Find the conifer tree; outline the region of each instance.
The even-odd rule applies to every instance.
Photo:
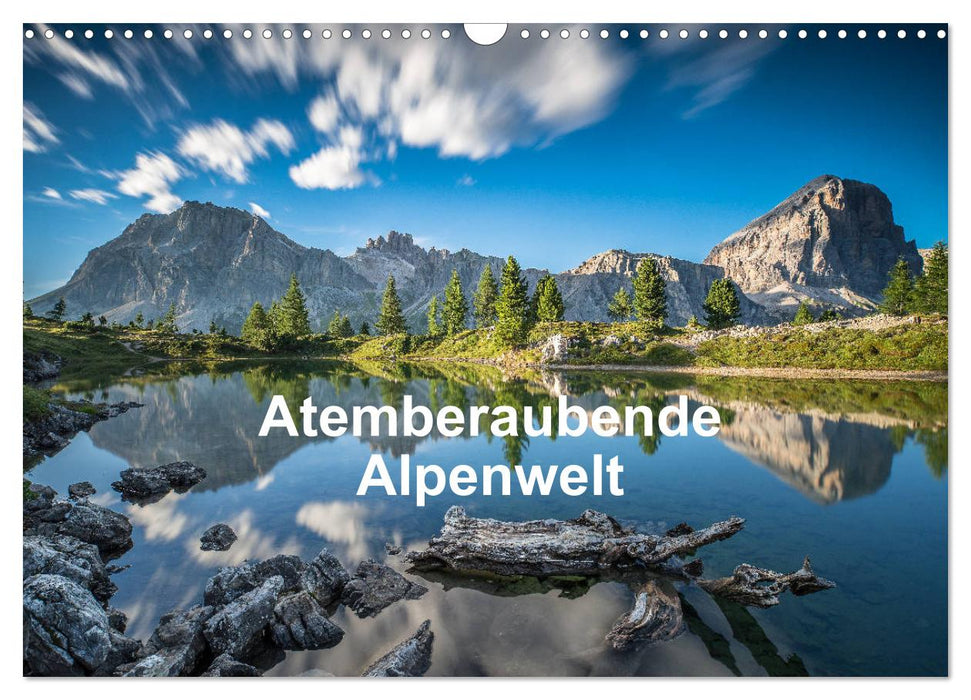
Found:
[[[99,326],[103,327],[107,326],[108,322],[108,321],[105,315],[100,315],[98,319]]]
[[[311,333],[309,318],[305,297],[301,290],[296,275],[292,274],[287,291],[276,306],[273,318],[274,334],[282,340],[291,341]]]
[[[62,321],[66,311],[66,303],[63,297],[60,297],[51,310],[47,312],[47,317],[51,320],[59,322]]]
[[[816,320],[806,300],[801,301],[793,318],[792,325],[804,325],[814,323]]]
[[[515,258],[510,255],[507,259],[500,278],[500,291],[496,306],[497,319],[495,328],[497,340],[504,345],[515,346],[525,342],[529,329],[529,312],[530,302],[527,283]]]
[[[613,297],[607,308],[608,315],[614,322],[623,322],[629,320],[633,314],[633,302],[626,288],[622,286],[618,290]]]
[[[563,321],[565,306],[554,277],[547,272],[537,283],[535,294],[535,312],[537,322],[544,323]]]
[[[842,318],[842,314],[831,307],[827,307],[827,308],[823,310],[818,319],[821,322],[826,322],[839,320]]]
[[[174,303],[171,303],[166,312],[159,321],[157,325],[158,329],[164,331],[174,333],[178,331],[175,320],[176,318],[176,308]]]
[[[89,311],[83,314],[80,320],[86,325],[94,327],[94,318],[92,313]]]
[[[634,295],[633,300],[634,309],[638,320],[651,328],[661,328],[667,313],[667,303],[665,289],[665,283],[660,273],[656,260],[651,257],[644,257],[638,265],[633,280]]]
[[[272,324],[262,305],[257,301],[253,305],[242,326],[241,333],[242,340],[248,344],[262,350],[272,349],[274,342]],[[210,335],[216,335],[218,330],[213,320],[210,325]]]
[[[389,275],[383,295],[381,307],[376,325],[376,329],[380,335],[392,335],[407,332],[406,325],[401,306],[401,302],[396,289],[396,284],[393,275]]]
[[[439,304],[437,294],[431,298],[431,299],[427,308],[427,334],[430,336],[435,337],[439,335],[442,329],[439,320]]]
[[[450,279],[446,286],[444,293],[444,303],[442,313],[442,326],[446,335],[451,336],[455,335],[466,329],[466,321],[469,309],[461,284],[461,280],[457,270],[453,269]]]
[[[23,306],[23,318],[28,319],[33,317],[33,312],[32,308],[30,304],[24,301]]]
[[[343,318],[339,310],[335,310],[334,314],[329,322],[326,332],[327,335],[334,338],[341,337],[342,320]]]
[[[361,335],[368,336],[372,335],[371,334],[370,326],[366,320],[362,322],[359,333]]]
[[[899,316],[905,315],[913,310],[914,302],[914,286],[909,264],[901,257],[891,270],[887,285],[883,291],[883,301],[880,309],[887,314]]]
[[[946,315],[948,311],[948,246],[939,240],[934,246],[924,262],[923,274],[918,278],[915,284],[915,304],[916,310],[926,313],[937,313]]]
[[[219,329],[213,317],[210,322],[208,329],[208,334],[212,335],[216,335]],[[264,310],[260,304],[260,306],[261,313]],[[253,306],[259,305],[258,303]],[[264,314],[265,317],[265,311]]]
[[[734,285],[729,278],[715,279],[709,289],[703,308],[705,312],[708,327],[716,330],[730,327],[736,324],[740,315],[740,302]]]
[[[141,328],[144,323],[144,317],[142,312],[138,312],[132,322],[133,327]]]
[[[483,269],[479,279],[478,286],[473,298],[475,324],[477,328],[491,327],[496,321],[496,306],[499,290],[491,267],[488,263]]]
[[[353,328],[350,319],[348,315],[344,315],[341,319],[340,323],[339,328],[340,337],[344,338],[348,338],[354,336]]]

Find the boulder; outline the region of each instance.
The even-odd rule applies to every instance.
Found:
[[[202,676],[209,677],[254,677],[263,675],[261,671],[255,667],[237,660],[227,654],[221,654],[216,658],[208,669]]]
[[[427,588],[407,579],[390,567],[368,560],[359,565],[353,578],[347,583],[342,593],[341,602],[351,609],[360,617],[373,617],[393,603],[403,599],[418,599],[427,592]]]
[[[23,578],[26,579],[39,574],[48,574],[61,576],[88,589],[103,606],[118,589],[111,581],[96,546],[84,542],[74,537],[56,534],[49,537],[30,535],[24,536],[22,543],[23,555]]]
[[[389,652],[374,663],[364,672],[363,677],[416,677],[424,675],[431,665],[431,658],[434,635],[430,630],[430,620],[425,620],[415,634],[396,646]]]
[[[120,480],[112,483],[112,488],[121,493],[124,500],[139,504],[146,504],[156,502],[173,490],[182,494],[206,477],[206,470],[189,462],[181,461],[146,469],[129,468],[120,472]]]
[[[214,608],[206,606],[196,606],[185,611],[175,610],[163,615],[145,647],[146,656],[124,674],[128,676],[139,676],[162,677],[187,676],[196,670],[207,649],[207,642],[204,633],[204,626],[214,613]]]
[[[69,497],[76,500],[85,499],[97,492],[95,488],[88,480],[69,485],[68,489]]]
[[[204,593],[204,604],[215,606],[222,606],[259,587],[271,577],[278,576],[283,580],[283,592],[292,592],[301,588],[302,576],[307,566],[298,556],[281,554],[259,562],[247,562],[238,566],[224,567],[208,580]]]
[[[305,590],[282,597],[274,608],[274,620],[271,624],[271,635],[275,644],[284,650],[315,650],[328,648],[336,645],[342,640],[344,633],[341,628],[329,620],[317,601]]]
[[[567,359],[569,354],[569,350],[573,340],[561,334],[554,334],[547,339],[541,347],[541,360],[545,363],[550,363],[561,362]]]
[[[53,491],[45,492],[40,498],[24,503],[24,534],[45,536],[66,535],[96,546],[103,559],[113,558],[128,550],[132,545],[131,535],[132,525],[124,515],[90,502],[82,501],[73,503],[53,499]]]
[[[200,549],[207,551],[227,551],[237,539],[237,536],[230,526],[220,523],[211,527],[204,532],[200,539]]]
[[[338,559],[326,549],[322,549],[317,555],[307,566],[301,575],[300,581],[302,588],[311,594],[321,606],[326,606],[340,599],[341,594],[350,577],[347,571]]]
[[[106,612],[87,588],[63,576],[51,574],[40,574],[29,578],[23,584],[24,663],[32,674],[49,676],[90,675],[101,669],[112,650],[113,636]]]
[[[282,576],[272,576],[259,587],[246,593],[234,600],[216,613],[205,623],[204,634],[213,652],[217,654],[227,653],[238,660],[257,651],[268,624],[274,619],[274,609],[277,599],[283,591],[285,584]]]

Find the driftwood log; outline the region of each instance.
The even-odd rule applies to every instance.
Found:
[[[745,520],[736,516],[697,530],[683,524],[663,535],[643,534],[624,527],[608,515],[589,509],[573,520],[541,520],[510,522],[469,517],[459,505],[448,509],[440,535],[431,539],[426,549],[407,553],[406,558],[417,571],[448,571],[460,575],[517,577],[596,576],[629,582],[635,594],[632,609],[618,620],[605,639],[616,649],[673,639],[685,629],[681,602],[673,582],[694,583],[712,595],[749,606],[770,607],[779,604],[779,595],[787,590],[797,597],[834,587],[836,583],[816,576],[807,557],[799,570],[785,574],[747,564],[738,565],[731,576],[714,579],[701,578],[702,567],[699,559],[683,564],[679,558],[711,543],[731,537],[742,529]]]

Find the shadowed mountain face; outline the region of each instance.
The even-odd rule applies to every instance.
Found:
[[[492,267],[497,280],[504,260],[464,249],[457,252],[415,245],[412,235],[395,232],[370,240],[348,257],[300,245],[249,212],[190,201],[169,215],[143,215],[119,236],[91,252],[66,285],[30,301],[35,312],[45,313],[63,296],[72,319],[87,311],[125,324],[140,313],[147,319],[158,318],[174,303],[181,329],[207,329],[211,321],[236,333],[254,301],[266,306],[285,292],[291,273],[296,273],[306,295],[314,329],[322,331],[336,310],[349,315],[355,328],[364,320],[374,325],[387,275],[395,275],[407,319],[414,332],[424,328],[426,307],[433,295],[441,295],[453,269],[459,273],[466,295],[470,297],[486,264]],[[824,305],[848,307],[851,313],[874,305],[897,258],[903,256],[917,273],[923,265],[914,243],[904,241],[902,228],[894,223],[889,199],[875,186],[825,175],[804,186],[783,203],[716,246],[702,264],[644,252],[606,251],[555,277],[565,300],[567,320],[606,321],[608,302],[621,286],[629,287],[638,262],[648,255],[656,260],[667,285],[669,324],[682,325],[692,316],[704,319],[703,304],[712,281],[728,275],[741,288],[741,322],[760,324],[791,317],[792,307],[806,297]],[[531,291],[543,271],[531,268],[523,270]]]
[[[886,195],[874,185],[825,175],[811,181],[769,212],[730,236],[711,250],[704,263],[721,267],[752,300],[771,308],[794,308],[803,299],[851,308],[872,307],[886,284],[889,271],[899,258],[906,259],[915,275],[922,270],[922,260],[913,241],[905,241],[903,228],[894,222],[891,203]]]

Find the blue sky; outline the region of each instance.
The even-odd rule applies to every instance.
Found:
[[[758,38],[752,26],[747,39],[718,39],[716,26],[704,40],[692,26],[687,40],[658,37],[659,27],[632,27],[624,40],[613,25],[606,40],[595,25],[585,40],[573,26],[568,39],[539,37],[539,25],[523,40],[517,25],[494,47],[477,47],[455,26],[446,40],[435,26],[431,38],[400,39],[400,26],[387,41],[375,25],[368,40],[353,26],[353,38],[321,38],[322,26],[312,26],[313,38],[283,38],[277,26],[271,39],[241,37],[243,27],[230,27],[234,38],[202,38],[203,25],[187,40],[178,26],[170,40],[155,26],[153,38],[124,38],[120,26],[108,40],[101,25],[88,40],[79,25],[68,40],[61,25],[49,40],[40,26],[24,44],[24,296],[31,297],[64,283],[92,248],[112,239],[143,212],[168,212],[191,199],[261,212],[273,227],[305,245],[349,253],[366,240],[392,229],[412,233],[422,245],[515,256],[525,265],[562,271],[609,247],[654,252],[700,261],[714,244],[776,204],[808,180],[825,173],[872,182],[889,194],[897,221],[921,248],[947,237],[947,41],[936,38],[937,26],[928,26],[929,35],[879,39],[871,26],[867,38],[837,39],[835,27],[821,40],[814,26],[805,40],[790,26],[788,39]]]

